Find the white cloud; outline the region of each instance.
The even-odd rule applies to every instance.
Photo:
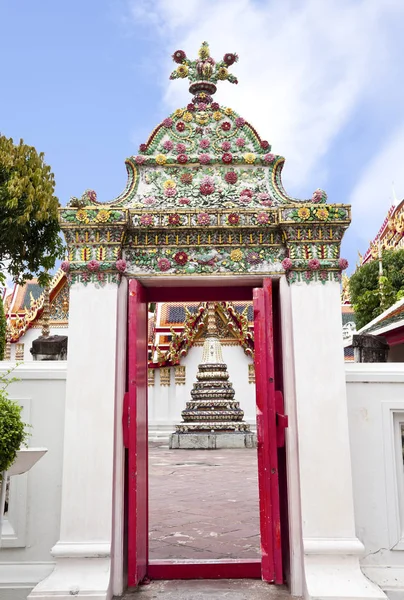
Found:
[[[274,151],[287,157],[284,175],[285,187],[290,193],[307,197],[317,185],[326,185],[327,167],[321,161],[347,123],[362,97],[374,97],[376,103],[389,77],[392,42],[388,35],[388,23],[404,16],[404,3],[400,0],[310,0],[302,1],[290,0],[259,2],[252,0],[185,0],[134,0],[131,4],[133,17],[144,24],[148,24],[158,38],[162,55],[169,56],[175,49],[182,48],[193,58],[202,40],[209,41],[213,57],[221,57],[225,52],[238,51],[241,61],[231,69],[239,78],[240,86],[231,86],[227,81],[221,84],[216,96],[221,103],[230,105],[256,126],[261,136],[271,143]],[[185,104],[189,97],[185,81],[168,83],[164,103],[169,111]],[[162,82],[167,77],[170,69],[169,58],[161,62]]]
[[[352,193],[350,200],[353,207],[353,220],[357,225],[356,230],[357,236],[363,240],[366,247],[370,239],[375,237],[388,210],[393,203],[395,204],[403,199],[404,181],[403,159],[404,155],[404,123],[393,134],[366,167]],[[398,197],[394,203],[393,183]]]

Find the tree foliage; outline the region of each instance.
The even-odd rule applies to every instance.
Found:
[[[8,397],[7,386],[17,379],[8,377],[11,371],[9,371],[4,374],[0,374],[0,474],[8,469],[13,463],[16,457],[17,452],[27,441],[29,434],[25,429],[27,425],[22,421],[21,414],[22,407]]]
[[[39,273],[39,283],[44,284],[47,278],[46,272],[54,267],[56,259],[63,257],[63,244],[59,235],[58,212],[59,203],[54,193],[54,177],[49,166],[45,164],[43,152],[38,154],[35,148],[21,142],[16,146],[12,140],[0,135],[0,270],[7,269],[15,281],[22,281]]]
[[[382,256],[383,276],[379,279],[379,261],[375,260],[360,267],[351,277],[349,281],[349,285],[351,300],[355,313],[357,328],[359,329],[371,321],[388,308],[404,295],[404,250],[392,250],[383,252]]]

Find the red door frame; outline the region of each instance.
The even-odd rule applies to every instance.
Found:
[[[264,279],[263,288],[244,287],[210,287],[144,288],[139,281],[132,279],[129,284],[128,380],[128,393],[126,397],[123,420],[125,440],[129,449],[128,454],[128,587],[135,587],[146,577],[154,579],[237,578],[261,578],[268,582],[283,583],[281,537],[279,506],[279,484],[277,458],[277,437],[282,428],[277,432],[277,411],[280,407],[275,404],[272,297],[272,283],[270,279]],[[256,346],[257,425],[261,539],[262,560],[203,561],[192,563],[176,561],[148,561],[148,472],[147,419],[147,302],[183,301],[237,301],[254,299],[254,323]]]

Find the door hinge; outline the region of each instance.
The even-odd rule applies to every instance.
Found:
[[[123,443],[125,448],[129,448],[129,435],[130,415],[129,398],[129,394],[127,391],[124,395],[123,406],[122,421],[123,439]]]
[[[284,414],[284,404],[283,395],[281,391],[275,391],[275,398],[276,420],[276,426],[277,448],[284,447],[285,443],[285,430],[288,426],[288,416]]]

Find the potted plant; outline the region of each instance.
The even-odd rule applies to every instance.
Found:
[[[23,473],[31,468],[47,450],[39,448],[28,448],[22,449],[23,446],[27,446],[27,441],[30,434],[27,430],[27,424],[23,422],[21,415],[22,407],[9,398],[7,388],[10,383],[17,381],[17,378],[9,378],[12,368],[4,373],[0,373],[0,483],[1,487],[0,496],[0,547],[1,545],[1,535],[8,475],[15,475]]]

